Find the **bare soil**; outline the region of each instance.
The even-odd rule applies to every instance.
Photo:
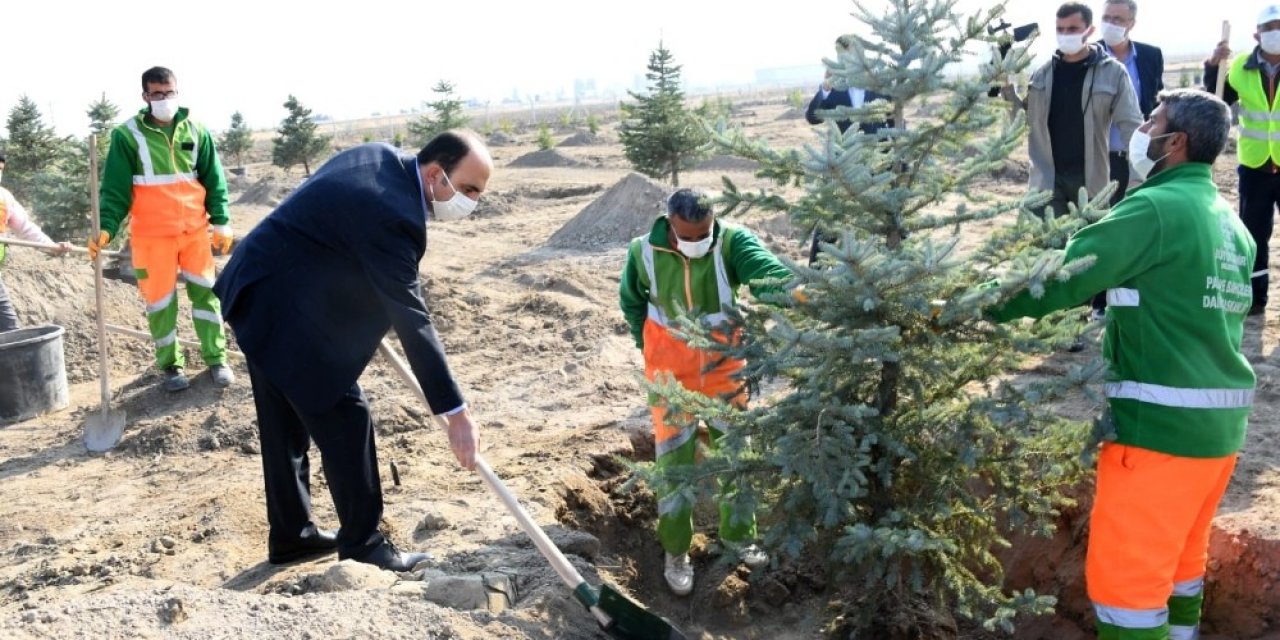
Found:
[[[226,391],[213,387],[194,351],[188,351],[193,388],[175,396],[159,390],[148,343],[111,336],[113,402],[128,413],[128,428],[117,450],[91,456],[80,443],[84,420],[98,402],[92,271],[81,262],[14,249],[3,276],[24,323],[64,325],[71,407],[0,430],[0,638],[598,638],[596,626],[475,476],[460,470],[419,403],[377,359],[361,379],[374,411],[386,499],[385,529],[400,545],[434,553],[436,568],[451,574],[507,571],[519,589],[506,612],[462,611],[376,589],[321,593],[311,588],[336,557],[276,568],[265,562],[266,525],[254,411],[246,372]],[[622,491],[627,459],[651,459],[652,443],[640,380],[641,360],[615,302],[626,239],[643,231],[667,190],[636,181],[615,142],[536,152],[535,131],[521,131],[495,150],[499,165],[477,214],[460,222],[432,224],[423,273],[426,292],[455,371],[482,426],[485,455],[542,524],[553,528],[589,581],[608,580],[701,638],[814,638],[835,603],[857,594],[806,563],[753,573],[719,561],[709,514],[695,543],[696,591],[688,599],[671,596],[661,580],[661,552],[652,533],[655,507],[647,490]],[[1280,628],[1280,366],[1280,315],[1249,319],[1246,349],[1259,374],[1259,391],[1246,449],[1214,528],[1205,637],[1276,638]],[[1025,623],[1017,638],[1086,638],[1091,621],[1081,573],[1088,508],[1083,499],[1052,540],[1018,540],[1009,555],[1009,584],[1060,596],[1059,616]],[[299,177],[254,164],[233,186],[233,227],[244,234],[299,182]],[[779,147],[813,143],[817,134],[778,97],[753,103],[735,121]],[[107,281],[108,322],[144,329],[143,304],[131,284]],[[784,218],[746,218],[772,249],[798,259],[807,247]],[[747,166],[714,166],[681,175],[683,185],[716,189],[726,171],[744,188],[758,188]],[[1025,376],[1060,376],[1067,365],[1100,357],[1093,348],[1032,363]],[[993,193],[1019,195],[1025,185],[1025,154],[988,185]],[[317,522],[337,526],[321,469],[312,464]],[[1234,201],[1234,158],[1225,158],[1217,171],[1225,196]],[[1086,419],[1099,408],[1081,398],[1061,405],[1063,413]],[[1000,221],[965,228],[963,242],[972,246]],[[531,154],[556,160],[519,167]],[[394,461],[401,481],[395,486],[388,464]]]

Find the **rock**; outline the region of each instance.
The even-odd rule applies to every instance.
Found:
[[[175,624],[183,621],[188,617],[183,602],[177,598],[169,598],[161,605],[158,613],[161,620],[166,624]]]
[[[331,566],[318,578],[316,591],[329,592],[376,589],[386,589],[396,583],[397,577],[394,573],[382,570],[372,565],[351,560],[344,560]]]
[[[451,528],[451,524],[444,514],[437,510],[431,509],[426,512],[416,527],[416,531],[436,531]]]
[[[30,624],[36,622],[37,618],[37,613],[34,611],[27,611],[21,618],[24,623]]]
[[[162,546],[167,549],[171,549],[175,546],[176,542],[174,538],[166,535],[161,537],[159,541]]]
[[[482,576],[478,575],[464,575],[462,576],[441,576],[424,583],[423,598],[439,605],[462,610],[487,610],[489,606],[489,600]]]
[[[599,539],[588,533],[576,530],[553,527],[548,527],[547,532],[553,543],[565,554],[574,554],[589,560],[594,560],[598,555],[601,549],[601,543]]]

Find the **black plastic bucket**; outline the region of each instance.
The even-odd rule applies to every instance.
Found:
[[[47,412],[68,406],[68,388],[64,363],[63,339],[64,329],[54,324],[0,332],[0,424],[22,421]]]

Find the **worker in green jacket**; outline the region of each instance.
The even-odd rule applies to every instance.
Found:
[[[632,239],[620,284],[620,303],[635,342],[644,354],[647,379],[655,382],[673,379],[688,389],[745,407],[747,395],[735,375],[745,362],[690,346],[673,333],[673,320],[683,312],[692,312],[713,328],[727,321],[723,309],[737,305],[736,290],[747,283],[757,297],[767,290],[757,281],[790,278],[791,272],[745,228],[716,220],[703,192],[680,188],[667,199],[667,215],[656,219],[649,234]],[[688,555],[693,533],[692,504],[672,487],[656,487],[659,514],[658,535],[666,554],[663,576],[674,593],[684,596],[692,591],[694,575]],[[689,415],[669,414],[661,397],[650,393],[649,400],[655,437],[656,464],[660,467],[694,464],[697,456],[697,423]],[[726,499],[721,501],[720,539],[751,567],[768,563],[768,556],[755,544],[756,532],[754,514],[735,514]],[[711,447],[723,433],[713,425],[708,425]]]
[[[1088,544],[1085,581],[1097,615],[1099,638],[1110,640],[1160,640],[1198,637],[1211,521],[1233,472],[1254,397],[1255,375],[1241,348],[1245,318],[1252,305],[1251,277],[1257,246],[1212,181],[1212,165],[1229,138],[1230,115],[1225,102],[1204,91],[1180,90],[1160,94],[1161,104],[1131,139],[1128,157],[1139,178],[1148,178],[1098,222],[1075,233],[1065,248],[1066,262],[1094,256],[1094,265],[1067,281],[1046,281],[1041,297],[1026,291],[987,313],[998,321],[1037,316],[1083,303],[1096,291],[1108,291],[1103,354],[1111,368],[1105,390],[1117,437],[1101,446]]]

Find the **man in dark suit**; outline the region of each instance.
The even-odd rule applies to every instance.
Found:
[[[818,91],[811,100],[805,112],[806,121],[813,125],[819,125],[826,121],[822,116],[818,115],[817,111],[835,109],[839,107],[860,108],[869,103],[878,100],[892,102],[890,97],[876,92],[850,86],[847,90],[837,90],[833,87],[831,70],[828,69]],[[872,135],[879,133],[881,129],[894,127],[894,119],[890,117],[883,120],[858,121],[858,130],[865,134]],[[831,243],[837,239],[834,235],[820,232],[815,227],[808,261],[811,266],[815,263],[821,242]],[[838,54],[850,52],[850,42],[847,36],[841,36],[835,41]],[[836,122],[840,132],[844,134],[853,123],[848,119],[843,119]]]
[[[1129,36],[1136,21],[1137,5],[1134,0],[1106,0],[1100,28],[1104,49],[1109,56],[1124,64],[1129,75],[1144,119],[1149,118],[1156,106],[1156,97],[1163,88],[1164,63],[1161,49],[1152,45],[1132,41]],[[1110,134],[1110,179],[1118,182],[1118,187],[1111,200],[1112,206],[1126,195],[1130,175],[1127,145],[1122,139],[1118,127],[1113,125]]]
[[[447,415],[450,446],[463,467],[473,468],[479,435],[449,368],[421,292],[418,265],[426,249],[426,218],[455,219],[469,214],[488,182],[493,163],[483,142],[471,131],[449,131],[434,138],[414,157],[385,144],[365,144],[337,154],[285,200],[240,243],[214,287],[248,364],[258,418],[269,524],[268,555],[271,563],[281,564],[329,552],[394,571],[409,571],[428,554],[400,552],[377,530],[383,507],[370,409],[357,380],[388,330],[394,327],[433,413]],[[321,530],[311,519],[308,449],[311,440],[317,445],[341,527],[336,535]]]

